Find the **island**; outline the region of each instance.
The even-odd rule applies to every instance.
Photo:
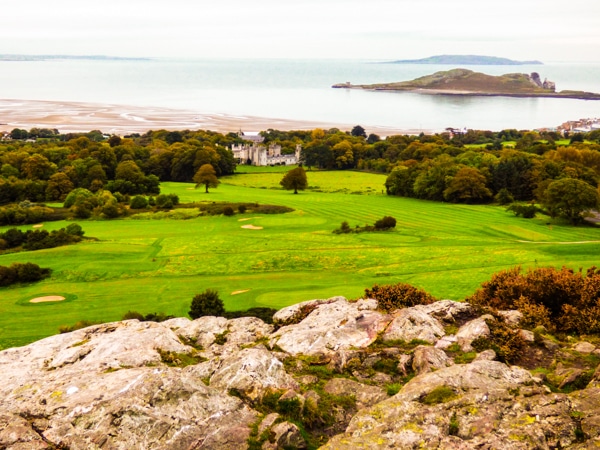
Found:
[[[489,75],[461,68],[438,72],[408,81],[363,85],[355,85],[349,82],[336,84],[331,87],[335,88],[356,89],[383,91],[402,91],[436,95],[485,96],[534,97],[562,98],[593,100],[600,100],[600,94],[591,92],[567,90],[557,92],[554,82],[546,80],[542,81],[539,74],[535,72],[529,74],[513,73],[497,76]]]
[[[500,57],[477,55],[436,55],[425,58],[409,60],[400,60],[387,62],[391,64],[434,64],[465,65],[542,65],[543,63],[537,60],[527,61],[518,61]]]

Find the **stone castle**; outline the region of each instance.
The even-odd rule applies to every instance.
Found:
[[[246,142],[242,144],[233,144],[231,149],[235,158],[239,164],[246,165],[262,166],[277,165],[291,165],[298,164],[300,158],[301,146],[297,145],[294,154],[281,154],[281,145],[275,144],[271,144],[267,146],[263,145],[264,138],[259,135],[242,136]]]

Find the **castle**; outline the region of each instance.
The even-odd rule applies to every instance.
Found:
[[[275,144],[271,144],[267,147],[261,144],[265,139],[259,135],[244,135],[243,137],[246,142],[242,144],[233,144],[231,149],[235,158],[239,164],[244,164],[258,166],[281,165],[291,165],[298,164],[300,157],[301,146],[297,144],[295,154],[281,154],[281,145]]]

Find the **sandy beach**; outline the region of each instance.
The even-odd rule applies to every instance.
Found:
[[[16,128],[28,130],[32,128],[45,128],[58,129],[60,133],[99,130],[107,134],[126,135],[132,133],[143,133],[149,130],[166,129],[170,130],[199,129],[215,131],[224,133],[241,131],[256,132],[269,129],[288,130],[310,130],[316,128],[350,130],[355,124],[324,123],[273,118],[216,114],[204,114],[199,112],[175,109],[107,104],[28,100],[18,100],[0,99],[0,131],[10,131]],[[371,126],[367,124],[360,124],[370,133],[386,136],[398,134],[417,134],[424,130],[410,130]]]

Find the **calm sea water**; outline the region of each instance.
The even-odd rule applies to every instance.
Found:
[[[372,92],[354,90],[332,89],[331,85],[339,82],[372,83],[408,80],[440,70],[448,70],[453,66],[379,64],[371,61],[329,60],[183,60],[155,59],[142,61],[102,61],[80,60],[17,62],[0,62],[0,98],[89,102],[188,109],[200,113],[255,116],[363,125],[370,131],[378,126],[439,131],[448,126],[495,130],[507,128],[528,129],[556,126],[566,121],[600,116],[600,101],[590,101],[563,99],[534,99],[437,96],[407,93]],[[513,72],[538,72],[540,76],[556,82],[558,90],[568,89],[600,92],[600,64],[551,63],[540,66],[468,66],[469,69],[495,75]]]

